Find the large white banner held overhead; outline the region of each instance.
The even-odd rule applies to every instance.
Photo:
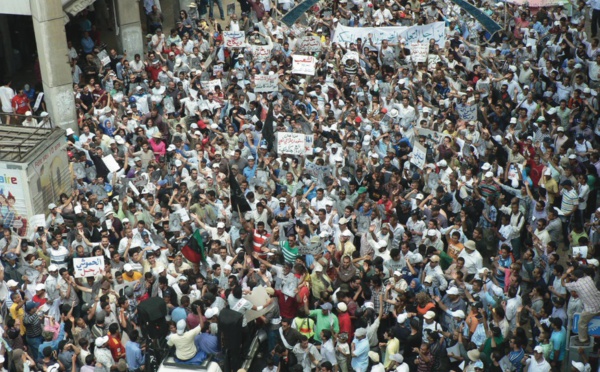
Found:
[[[364,44],[368,44],[369,36],[371,36],[374,44],[380,45],[383,40],[387,40],[391,43],[396,44],[401,38],[405,39],[405,44],[410,45],[413,43],[421,42],[428,43],[432,38],[442,48],[446,42],[445,26],[445,22],[436,22],[427,25],[406,27],[407,26],[389,27],[367,27],[357,28],[338,25],[335,30],[332,42],[343,43],[355,43],[358,38],[362,39]]]

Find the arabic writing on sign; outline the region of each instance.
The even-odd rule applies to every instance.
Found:
[[[329,166],[321,166],[307,160],[305,163],[305,168],[307,173],[319,180],[323,180],[325,176],[329,176],[330,172],[330,170]]]
[[[457,110],[461,119],[463,120],[470,121],[477,120],[477,106],[475,105],[462,105],[462,104],[457,106]]]
[[[77,258],[73,258],[74,272],[74,277],[79,278],[94,276],[99,274],[103,272],[104,268],[104,256],[93,256],[95,257]]]
[[[426,62],[429,51],[429,44],[427,43],[414,43],[410,44],[411,55],[412,61],[416,63],[421,62]]]
[[[427,25],[406,27],[407,26],[387,27],[365,27],[359,28],[337,25],[332,42],[341,43],[355,43],[358,38],[362,39],[364,44],[368,41],[370,36],[375,45],[380,45],[384,39],[395,44],[401,39],[405,39],[406,46],[416,42],[423,42],[428,43],[432,38],[440,47],[444,46],[446,39],[445,22],[436,22]]]
[[[420,169],[424,169],[423,168],[426,162],[426,149],[424,146],[419,143],[415,142],[415,144],[412,153],[412,157],[410,162]]]
[[[230,48],[236,48],[243,47],[245,43],[245,32],[243,31],[224,31],[223,33],[224,45],[225,47]]]
[[[296,55],[292,55],[293,60],[292,71],[293,74],[298,74],[309,75],[313,76],[315,73],[315,68],[316,60],[314,57],[310,56]]]
[[[257,61],[265,61],[269,59],[271,54],[272,48],[272,46],[266,45],[251,45],[250,47],[254,58]]]
[[[279,76],[275,74],[273,75],[257,75],[254,77],[255,87],[254,92],[266,92],[268,93],[278,91],[278,84]]]
[[[201,85],[203,89],[207,90],[209,92],[215,92],[215,87],[221,87],[221,80],[219,79],[214,79],[216,80],[205,81],[201,81]]]
[[[303,36],[297,41],[296,46],[297,50],[310,53],[320,52],[322,47],[321,40],[319,36]]]
[[[300,133],[282,132],[277,132],[277,147],[278,153],[282,154],[301,155],[305,155],[306,135]]]

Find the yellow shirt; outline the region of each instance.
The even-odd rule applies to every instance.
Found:
[[[10,308],[10,313],[11,317],[15,320],[19,320],[20,324],[20,331],[21,335],[25,335],[26,331],[26,330],[25,326],[23,322],[24,314],[24,306],[21,306],[21,307],[17,309],[18,304],[14,303],[13,303]]]
[[[127,272],[124,272],[122,275],[124,280],[128,282],[134,282],[139,280],[142,278],[142,274],[136,271],[133,271],[133,275],[130,276]]]
[[[390,356],[395,354],[399,352],[399,341],[397,338],[393,338],[387,342],[386,352],[385,353],[384,366],[386,369],[390,368],[391,363]]]

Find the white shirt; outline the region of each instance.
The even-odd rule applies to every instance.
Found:
[[[7,112],[11,113],[13,112],[12,103],[12,99],[15,95],[15,93],[13,89],[7,86],[0,86],[0,101],[2,109],[3,112]]]
[[[526,364],[528,367],[528,372],[549,372],[551,371],[551,367],[549,363],[542,357],[542,360],[538,362],[535,358],[536,357],[531,357],[527,359]]]
[[[480,253],[476,250],[470,253],[464,248],[458,256],[461,257],[465,260],[464,266],[469,274],[476,274],[478,270],[483,267],[483,259]]]

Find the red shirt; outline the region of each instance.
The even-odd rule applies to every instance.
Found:
[[[19,95],[17,95],[13,97],[11,102],[13,107],[16,114],[24,115],[28,110],[29,112],[29,100],[27,96],[18,94]]]
[[[111,352],[113,358],[115,362],[118,362],[120,358],[126,357],[125,356],[125,349],[118,335],[113,335],[109,334],[108,346]]]
[[[296,317],[296,313],[298,306],[295,296],[287,296],[280,291],[279,289],[274,292],[278,299],[278,303],[280,311],[281,318],[288,318],[292,319]]]
[[[345,312],[343,313],[339,313],[338,315],[339,329],[339,333],[345,332],[348,333],[349,338],[347,339],[350,343],[353,338],[353,330],[352,323],[349,312]]]
[[[162,70],[162,66],[160,64],[152,65],[152,64],[146,67],[147,74],[148,72],[149,76],[150,74],[151,80],[155,81],[158,80],[158,76],[159,74]]]
[[[48,300],[45,298],[40,298],[39,296],[35,295],[34,295],[32,300],[35,302],[40,306],[42,306],[47,303]]]

